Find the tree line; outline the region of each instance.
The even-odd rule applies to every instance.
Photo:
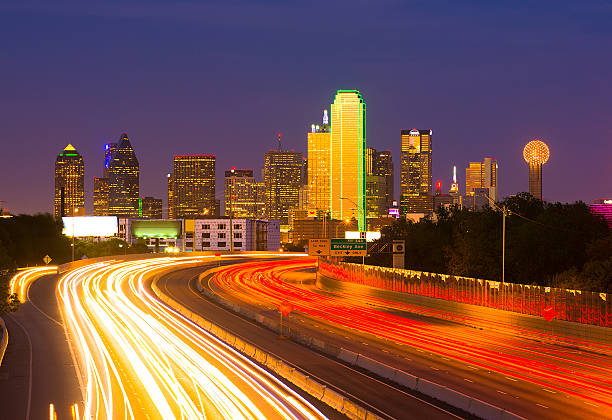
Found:
[[[507,282],[606,292],[612,292],[612,236],[607,224],[603,219],[592,214],[588,206],[581,202],[571,204],[549,203],[535,199],[526,193],[520,193],[497,204],[498,208],[486,207],[479,211],[470,211],[456,207],[438,209],[433,217],[422,219],[416,223],[401,218],[381,230],[381,238],[373,249],[381,249],[395,239],[403,239],[405,243],[405,268],[414,270],[457,275],[493,280],[502,280],[502,207],[507,208],[506,219],[505,278]],[[366,263],[375,265],[392,266],[391,253],[374,253],[366,259]]]
[[[47,255],[52,259],[51,264],[57,265],[72,261],[72,239],[62,234],[63,226],[61,220],[57,220],[51,215],[46,213],[33,215],[21,215],[0,219],[0,313],[15,309],[15,303],[13,298],[9,297],[9,281],[18,267],[37,266],[44,265],[43,258]],[[113,239],[106,241],[95,242],[75,240],[75,259],[89,258],[122,254],[143,253],[148,252],[146,244],[141,241],[130,246],[126,242],[119,239]]]

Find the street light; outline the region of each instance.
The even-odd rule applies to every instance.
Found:
[[[358,210],[358,228],[360,232],[362,232],[361,228],[360,230],[359,227],[359,211],[361,210],[359,206],[355,201],[350,198],[346,197],[340,197],[340,200],[347,200],[351,202],[355,207],[356,210]],[[364,214],[363,222],[363,232],[366,232],[367,230],[367,220]]]

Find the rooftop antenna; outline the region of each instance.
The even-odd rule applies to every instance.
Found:
[[[278,142],[278,150],[281,151],[282,151],[281,142],[281,138],[282,134],[280,133],[278,133],[278,138],[277,136]]]
[[[456,166],[453,166],[453,183],[455,184],[457,183],[456,172]]]

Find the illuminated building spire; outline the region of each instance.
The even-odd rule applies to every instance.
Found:
[[[457,184],[456,170],[456,166],[453,166],[453,183]]]

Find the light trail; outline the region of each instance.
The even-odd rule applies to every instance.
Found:
[[[27,296],[30,285],[39,278],[43,276],[57,273],[57,266],[46,266],[44,267],[36,267],[26,268],[20,271],[12,277],[9,283],[9,293],[12,294],[17,293],[19,300],[23,303],[27,300]]]
[[[200,419],[207,418],[250,419],[317,419],[325,417],[319,410],[277,378],[232,348],[159,301],[147,289],[146,284],[156,275],[176,268],[202,264],[205,258],[157,258],[139,261],[98,263],[76,269],[63,276],[58,285],[58,297],[68,331],[77,353],[84,397],[80,418],[78,404],[72,410],[72,417],[82,419],[141,419]]]
[[[466,334],[456,332],[451,328],[432,325],[389,313],[384,310],[410,310],[408,305],[367,295],[349,287],[337,293],[321,293],[282,281],[281,276],[284,272],[314,267],[314,261],[300,260],[246,263],[222,269],[210,279],[209,285],[238,299],[260,305],[275,306],[287,299],[298,312],[317,321],[327,323],[337,328],[345,328],[398,342],[425,351],[462,362],[468,365],[499,373],[534,384],[576,396],[585,400],[612,407],[612,359],[606,354],[582,353],[538,344],[532,341],[512,337],[506,340],[483,331]]]

